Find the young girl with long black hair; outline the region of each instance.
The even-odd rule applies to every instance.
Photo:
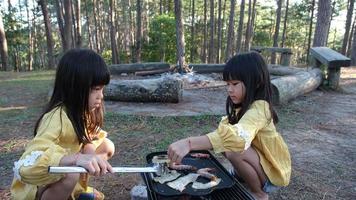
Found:
[[[222,152],[231,163],[237,175],[245,181],[256,199],[268,199],[268,193],[278,188],[289,184],[291,172],[291,160],[288,148],[281,136],[276,129],[274,124],[278,122],[278,118],[272,104],[272,99],[270,78],[266,63],[261,55],[256,52],[249,52],[234,56],[226,63],[223,73],[223,79],[226,81],[228,94],[226,105],[227,116],[223,117],[217,129],[213,132],[206,135],[186,138],[175,142],[170,145],[168,149],[168,155],[172,162],[180,163],[185,155],[192,150],[209,150],[213,149],[216,153]]]

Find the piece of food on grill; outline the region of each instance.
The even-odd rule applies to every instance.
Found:
[[[178,178],[181,174],[179,173],[175,170],[171,170],[167,171],[168,172],[162,174],[161,176],[157,176],[152,179],[156,182],[160,182],[158,183],[163,184],[166,182],[172,181]]]
[[[215,171],[215,168],[202,168],[197,171],[197,172],[200,176],[204,177],[210,180],[210,182],[204,183],[199,182],[195,181],[192,186],[192,188],[197,189],[207,189],[218,185],[221,181],[222,180],[215,175],[211,173],[209,173]]]
[[[171,182],[167,183],[168,186],[172,188],[181,192],[185,189],[186,185],[187,185],[192,182],[195,182],[197,179],[199,175],[200,174],[193,173],[191,173],[187,175],[179,178]]]
[[[218,185],[221,181],[221,179],[216,177],[215,179],[210,181],[210,182],[205,183],[194,181],[196,182],[193,182],[192,188],[195,189],[208,189]]]
[[[205,153],[191,153],[190,156],[196,158],[210,158],[210,155]]]
[[[197,171],[197,168],[191,165],[178,164],[174,163],[170,163],[169,168],[175,170],[184,170],[193,171]]]
[[[157,164],[162,163],[170,163],[170,158],[169,160],[168,155],[155,155],[157,156],[153,156],[152,161],[151,159],[152,163],[159,163]]]

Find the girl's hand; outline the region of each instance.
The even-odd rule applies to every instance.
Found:
[[[175,142],[170,145],[169,144],[167,155],[168,153],[168,157],[171,161],[172,162],[179,164],[180,164],[184,156],[189,153],[191,149],[190,140],[191,139],[187,138]]]
[[[81,166],[88,170],[89,174],[95,176],[101,176],[107,173],[108,172],[113,173],[113,171],[112,167],[106,160],[101,158],[100,156],[93,154],[79,154],[78,159],[77,157],[76,164],[77,166]]]

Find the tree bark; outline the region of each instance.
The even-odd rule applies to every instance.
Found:
[[[353,40],[352,43],[351,59],[351,64],[352,66],[356,66],[356,29],[355,31],[356,27],[354,26]]]
[[[194,57],[195,49],[196,47],[194,43],[195,39],[195,0],[191,0],[192,7],[191,10],[192,14],[191,15],[192,19],[191,26],[191,42],[190,57],[190,61],[191,63],[194,62]]]
[[[181,12],[182,6],[182,1],[180,0],[174,0],[175,15],[176,27],[176,31],[177,41],[176,39],[177,47],[177,54],[178,66],[178,70],[180,73],[184,71],[189,71],[189,70],[186,65],[185,60],[185,52],[184,35],[184,31],[182,15],[182,10]]]
[[[76,17],[76,46],[77,48],[81,48],[82,46],[82,36],[81,25],[82,27],[81,20],[81,2],[80,0],[76,0],[75,8],[76,12],[75,11]]]
[[[204,33],[203,40],[202,59],[203,63],[207,63],[207,54],[206,56],[207,50],[207,0],[204,0]]]
[[[100,26],[98,22],[97,15],[97,1],[95,0],[93,0],[93,10],[94,26],[95,40],[94,44],[96,45],[96,50],[97,52],[101,52],[101,45],[100,36],[99,36],[100,34],[98,28]]]
[[[230,9],[230,14],[229,21],[228,32],[226,44],[227,44],[226,49],[225,56],[225,60],[229,60],[232,55],[232,49],[231,42],[233,41],[234,35],[234,25],[235,7],[236,2],[235,0],[231,0]],[[240,18],[241,20],[241,17]]]
[[[118,55],[116,43],[116,35],[115,18],[115,14],[114,10],[115,6],[115,0],[110,0],[110,34],[111,42],[112,60],[112,64],[114,64],[118,63]]]
[[[57,21],[60,33],[60,34],[61,39],[63,50],[66,44],[64,32],[63,17],[62,7],[60,3],[60,0],[56,0],[55,3],[56,7],[56,11]]]
[[[252,9],[251,0],[249,0],[248,15],[248,19],[246,28],[245,43],[244,47],[245,51],[249,51],[250,49],[250,38],[251,36],[249,32],[251,24],[251,15],[252,11],[251,13]]]
[[[307,62],[309,62],[309,57],[311,44],[312,28],[314,16],[315,0],[312,0],[312,3],[310,7],[310,13],[311,11],[309,26],[308,40],[307,53]]]
[[[176,79],[164,78],[160,78],[156,79],[152,79],[130,80],[111,80],[110,84],[105,88],[104,92],[104,96],[106,100],[120,101],[131,102],[157,102],[174,103],[178,103],[182,98],[182,88],[183,84],[181,80]]]
[[[272,86],[272,98],[274,103],[278,104],[282,104],[286,103],[290,100],[296,98],[296,97],[314,90],[321,84],[322,80],[322,74],[321,70],[317,68],[313,68],[312,70],[308,71],[302,71],[290,76],[285,76],[271,80]]]
[[[286,37],[287,22],[288,18],[288,12],[289,4],[289,0],[286,1],[286,2],[285,17],[284,15],[283,29],[282,38],[281,47],[283,48],[285,43]]]
[[[276,21],[275,30],[273,38],[273,47],[278,47],[279,30],[280,28],[281,14],[282,0],[278,0],[276,14]],[[276,54],[274,53],[272,53],[271,58],[271,64],[275,64],[276,60]]]
[[[137,14],[136,19],[137,19],[136,24],[137,22],[136,33],[136,49],[135,62],[141,62],[141,54],[142,36],[142,21],[141,4],[141,0],[137,0],[136,5],[136,10]]]
[[[242,36],[243,28],[244,18],[245,4],[245,0],[241,0],[240,8],[240,12],[239,23],[237,33],[237,40],[236,53],[240,53],[240,52],[242,48]]]
[[[3,21],[2,17],[2,13],[0,11],[0,46],[1,64],[1,68],[4,72],[5,71],[9,70],[8,65],[8,52],[6,36],[4,29]]]
[[[26,0],[25,3],[27,16],[28,30],[28,48],[28,54],[27,58],[28,62],[27,65],[27,69],[28,71],[32,71],[33,69],[33,34],[31,22],[32,20],[30,18],[30,13],[29,9],[28,0]]]
[[[346,56],[347,56],[346,51],[347,53],[347,48],[348,42],[350,35],[350,29],[352,18],[354,8],[354,4],[355,0],[349,0],[349,3],[347,13],[345,28],[345,31],[343,41],[341,53]]]
[[[213,63],[214,61],[214,45],[215,47],[214,40],[214,24],[215,26],[214,17],[214,0],[210,0],[210,39],[209,44],[208,61],[209,63]]]
[[[328,33],[328,28],[330,21],[329,21],[331,13],[331,0],[319,0],[318,4],[318,8],[317,21],[315,30],[313,43],[313,47],[324,46],[326,45],[326,41]]]
[[[50,16],[48,15],[47,2],[46,0],[39,0],[38,2],[41,7],[44,19],[45,27],[46,31],[47,45],[47,50],[48,64],[48,68],[51,69],[55,68],[55,64],[53,54],[53,50],[54,44],[52,35],[52,31],[50,21]]]
[[[88,5],[87,1],[84,1],[85,7],[85,11],[86,19],[87,23],[88,35],[89,48],[92,49],[94,48],[93,44],[92,33],[91,26],[91,22],[88,12]]]
[[[221,57],[221,48],[222,32],[222,21],[221,16],[222,8],[222,4],[221,0],[218,0],[218,27],[217,31],[218,33],[217,46],[216,59],[216,63],[220,63]]]
[[[71,0],[64,0],[64,8],[65,12],[64,19],[65,24],[64,25],[65,47],[64,45],[63,50],[66,51],[72,48],[73,47],[72,36],[72,23],[73,25],[72,17]]]

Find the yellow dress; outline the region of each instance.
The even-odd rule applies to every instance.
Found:
[[[64,107],[58,107],[43,116],[38,129],[37,134],[33,140],[29,142],[24,153],[18,161],[14,163],[14,178],[11,187],[11,195],[13,200],[30,200],[35,199],[36,192],[38,187],[53,183],[61,179],[65,175],[61,174],[48,174],[48,166],[59,166],[59,163],[63,156],[74,154],[80,151],[82,144],[80,144],[71,122],[63,108]],[[96,146],[99,146],[106,136],[108,134],[104,131],[100,131],[98,136],[99,140],[93,142]]]
[[[261,100],[257,100],[252,103],[250,107],[242,117],[237,124],[233,125],[229,124],[227,116],[223,117],[218,127],[214,132],[207,134],[215,153],[232,151],[233,152],[242,152],[251,146],[255,149],[259,156],[262,167],[269,179],[274,185],[281,186],[285,186],[289,184],[291,173],[291,160],[287,145],[286,144],[281,136],[276,130],[272,118],[269,124],[268,121],[271,115],[268,102]]]

